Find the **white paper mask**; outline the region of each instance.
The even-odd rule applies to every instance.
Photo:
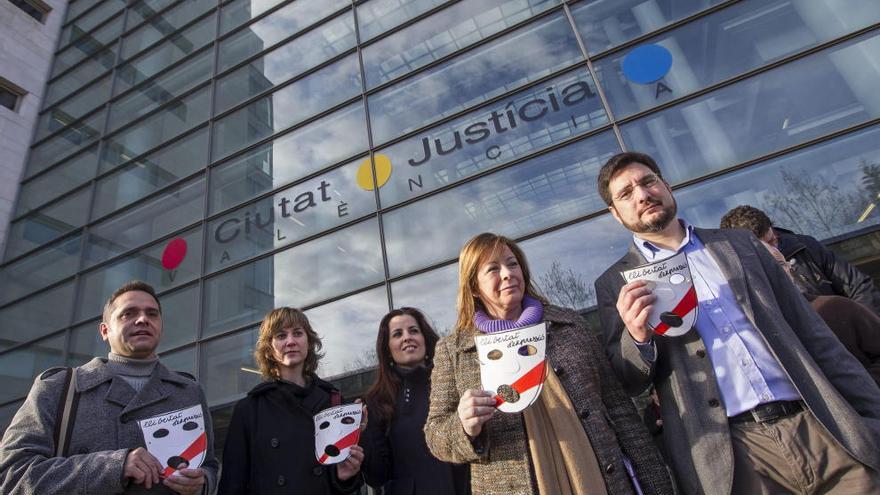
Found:
[[[183,462],[187,462],[189,468],[196,468],[201,466],[204,461],[207,445],[203,412],[201,405],[196,405],[191,407],[138,421],[143,434],[147,450],[151,454],[165,466],[163,477],[171,475],[177,471],[177,466]]]
[[[496,393],[496,407],[503,412],[510,413],[522,411],[534,402],[541,392],[546,374],[545,356],[546,346],[546,322],[531,326],[498,333],[476,335],[475,339],[480,367],[482,389]]]
[[[350,447],[358,443],[360,432],[360,427],[363,408],[361,404],[352,404],[332,407],[324,410],[314,416],[316,457],[321,464],[334,464],[342,462],[349,457]]]
[[[621,272],[627,283],[639,280],[646,281],[654,294],[657,298],[648,317],[648,325],[656,334],[673,337],[686,334],[693,326],[696,320],[698,312],[698,302],[686,255],[682,252],[664,260],[639,266],[633,269]]]

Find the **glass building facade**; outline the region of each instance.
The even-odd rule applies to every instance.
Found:
[[[466,0],[229,0],[76,0],[70,3],[21,186],[0,273],[0,376],[0,420],[5,428],[38,373],[51,366],[77,365],[108,352],[96,330],[103,301],[120,284],[136,277],[156,286],[164,306],[165,334],[159,351],[167,366],[195,374],[204,386],[221,437],[232,404],[260,380],[252,356],[257,326],[265,312],[282,304],[303,307],[325,343],[319,374],[357,395],[369,384],[378,319],[392,307],[417,306],[445,332],[454,323],[458,249],[472,235],[489,230],[520,240],[540,289],[554,302],[588,312],[595,304],[593,280],[626,250],[632,237],[610,217],[595,188],[598,169],[613,153],[635,149],[655,156],[676,192],[681,215],[697,226],[714,227],[731,207],[748,203],[765,210],[776,224],[820,238],[876,276],[880,240],[880,90],[880,4],[875,0]]]

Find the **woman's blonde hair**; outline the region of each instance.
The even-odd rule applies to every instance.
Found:
[[[281,307],[273,310],[265,316],[259,330],[259,334],[254,353],[254,357],[259,367],[262,376],[264,380],[280,379],[279,363],[275,357],[272,341],[275,333],[286,328],[303,328],[307,334],[308,350],[304,364],[304,373],[314,373],[323,354],[319,352],[322,348],[322,343],[320,337],[312,328],[307,317],[300,309],[288,307]]]
[[[546,300],[541,296],[532,284],[530,270],[525,255],[515,242],[503,236],[491,233],[481,233],[469,240],[460,251],[459,260],[459,286],[457,298],[458,319],[456,325],[456,330],[476,330],[474,319],[477,309],[486,311],[485,307],[476,295],[479,293],[477,281],[478,270],[481,264],[504,246],[508,247],[517,259],[521,268],[527,295],[547,304]]]

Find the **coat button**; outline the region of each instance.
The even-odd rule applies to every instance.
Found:
[[[700,358],[704,358],[706,355],[706,351],[703,349],[698,349],[696,352],[696,356]]]
[[[565,370],[563,367],[559,366],[553,368],[555,373],[557,376],[561,376],[565,374]]]
[[[324,471],[323,467],[321,466],[314,466],[312,470],[313,475],[318,476],[319,476],[323,475]]]
[[[582,409],[580,412],[580,414],[581,418],[586,419],[590,416],[590,411],[586,409]]]
[[[708,405],[713,408],[715,408],[719,406],[720,404],[719,400],[713,398],[708,400]]]
[[[286,484],[286,480],[284,476],[279,476],[277,480],[277,485],[279,486],[283,486]]]
[[[276,438],[272,438],[270,442],[271,447],[274,448],[278,448],[280,444],[280,441]]]
[[[607,464],[609,465],[605,466],[605,472],[608,474],[612,474],[614,471],[614,465],[612,464]]]

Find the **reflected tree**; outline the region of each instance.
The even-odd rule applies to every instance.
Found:
[[[863,175],[861,181],[863,190],[867,193],[869,201],[875,201],[880,193],[880,164],[873,163],[869,163],[865,160],[862,160],[860,166]]]
[[[593,304],[595,300],[594,289],[585,282],[582,276],[570,268],[563,268],[559,261],[553,261],[549,270],[535,279],[540,292],[552,303],[563,307],[575,309],[583,309]]]
[[[365,349],[361,352],[353,359],[342,366],[342,373],[347,373],[357,371],[362,371],[367,369],[374,368],[378,365],[378,358],[374,347],[370,347],[369,349]]]
[[[840,233],[857,220],[864,207],[864,198],[858,190],[845,190],[835,184],[830,184],[822,179],[789,171],[782,171],[783,190],[778,190],[768,199],[764,209],[776,225],[789,228],[796,232],[811,235],[820,239],[831,237]]]

